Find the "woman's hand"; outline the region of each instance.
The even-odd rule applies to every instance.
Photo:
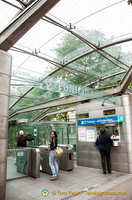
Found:
[[[48,148],[48,151],[50,151],[50,148]]]

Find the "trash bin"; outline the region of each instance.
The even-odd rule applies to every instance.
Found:
[[[64,150],[63,154],[59,159],[59,169],[68,171],[73,169],[74,167],[74,161],[73,146],[71,145],[58,145]]]
[[[31,150],[31,176],[35,178],[40,178],[40,149],[38,148],[34,148],[32,149]]]

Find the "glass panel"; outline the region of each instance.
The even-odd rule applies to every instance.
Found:
[[[9,2],[16,6],[22,7],[21,6],[21,5],[18,1],[22,1],[24,3],[25,3],[29,0],[20,0],[16,1],[18,0],[9,0],[11,1],[7,0],[7,2]],[[12,7],[11,6],[11,8],[12,8]]]
[[[77,158],[76,142],[76,126],[74,125],[68,125],[67,129],[68,133],[67,131],[68,135],[68,144],[74,145],[73,146],[74,156],[74,160],[78,159]]]
[[[105,0],[102,1],[98,0],[94,1],[94,5],[92,0],[90,0],[89,3],[89,9],[88,9],[87,5],[85,9],[83,6],[83,13],[80,14],[81,15],[82,14],[82,17],[80,17],[80,21],[76,22],[76,29],[80,31],[80,25],[81,27],[81,31],[83,34],[83,30],[92,30],[97,29],[95,30],[100,30],[107,36],[106,41],[108,40],[109,41],[108,37],[111,38],[114,36],[117,36],[122,35],[126,33],[130,33],[130,18],[132,15],[131,10],[131,6],[128,6],[127,2],[125,1],[121,1],[119,2],[115,0],[109,0],[105,1]],[[120,16],[123,14],[121,13],[128,13],[126,14],[125,14],[123,20],[122,19]],[[97,45],[99,41],[100,42],[95,36],[94,39],[96,42]],[[117,12],[118,9],[118,14]],[[104,40],[103,43],[105,42]]]
[[[17,66],[15,66],[13,67],[12,78],[18,78],[23,80],[23,79],[32,81],[33,82],[40,81],[40,79],[46,77],[46,75],[50,74],[52,71],[56,69],[57,68],[53,65],[49,64],[49,63],[44,61],[44,60],[34,57],[30,57],[30,58],[21,64]]]
[[[28,175],[28,152],[26,151],[21,151],[19,152],[8,152],[7,155],[7,176],[6,178],[7,180],[16,178],[26,176]]]
[[[4,2],[0,1],[0,32],[8,25],[15,16],[19,10],[18,9],[13,7],[9,5]]]
[[[105,87],[107,90],[108,86],[109,88],[113,85],[119,85],[119,84],[121,80],[124,76],[124,74],[120,74],[118,75],[117,75],[113,77],[107,79],[108,81],[108,83],[98,83],[99,86],[97,87]]]
[[[18,97],[14,95],[10,95],[10,96],[9,109],[19,98]]]
[[[126,1],[108,0],[99,0],[91,1],[83,0],[83,2],[78,0],[61,1],[45,15],[60,23],[65,27],[69,29],[69,32],[45,20],[47,18],[40,19],[9,51],[13,57],[13,64],[11,81],[10,104],[11,107],[16,101],[17,103],[10,111],[10,113],[19,109],[69,95],[76,96],[83,96],[84,93],[65,92],[64,90],[56,90],[56,83],[59,82],[71,84],[72,89],[76,87],[84,88],[88,88],[88,95],[85,97],[96,98],[94,97],[100,98],[106,95],[102,90],[94,90],[104,87],[109,87],[114,84],[118,85],[128,69],[132,64],[132,50],[130,26],[130,20],[132,17],[131,7]],[[1,1],[0,4],[1,8],[0,19],[1,17],[0,29],[12,20],[12,19],[20,10],[13,7]],[[44,80],[47,77],[53,77],[53,88],[48,89],[42,87]],[[88,42],[94,46],[101,47],[106,44],[108,46],[102,50],[106,52],[99,51],[103,56],[92,49]],[[31,117],[31,114],[39,114],[39,111],[30,113],[18,115],[17,117]],[[17,6],[22,7],[22,5],[17,1],[13,0],[9,2]],[[35,0],[24,0],[23,2],[27,6]],[[36,87],[25,96],[25,92],[32,87]],[[115,42],[118,43],[114,46],[110,45]],[[112,62],[108,61],[104,56],[111,60]],[[123,19],[120,17],[124,12]],[[112,58],[109,53],[117,59]],[[24,95],[25,98],[19,99]],[[125,42],[128,38],[129,42]]]
[[[60,93],[49,91],[44,90],[44,89],[35,88],[34,90],[19,101],[12,109],[13,110],[22,109],[22,108],[38,104],[46,103],[47,101],[54,100],[60,97],[61,97],[65,96],[63,95],[60,96]]]
[[[52,54],[48,52],[51,48],[53,50],[55,46],[58,42],[59,38],[63,36],[63,30],[60,28],[50,24],[42,20],[40,20],[23,36],[15,45],[15,47],[19,46],[19,47],[23,48],[23,47],[27,49],[32,50],[32,51],[37,50],[37,53],[42,52],[48,55],[52,56],[54,52],[52,51],[51,50]]]
[[[130,41],[128,42],[126,42],[121,44],[106,48],[104,50],[109,53],[116,58],[122,62],[126,65],[130,66],[132,63],[132,56],[130,52],[131,52],[132,48],[132,42]],[[118,62],[119,64],[121,63],[119,62]]]

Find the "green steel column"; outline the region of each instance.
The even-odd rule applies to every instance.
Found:
[[[6,182],[6,174],[7,156],[7,148],[8,130],[8,117],[9,99],[10,84],[11,66],[12,57],[7,53],[1,50],[0,51],[0,200],[5,200]]]

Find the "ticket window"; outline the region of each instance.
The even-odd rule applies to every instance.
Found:
[[[108,134],[111,138],[113,141],[120,141],[120,135],[119,124],[117,123],[113,123],[115,124],[109,124],[99,125],[96,127],[97,131],[97,135],[99,135],[101,128],[105,128]]]

